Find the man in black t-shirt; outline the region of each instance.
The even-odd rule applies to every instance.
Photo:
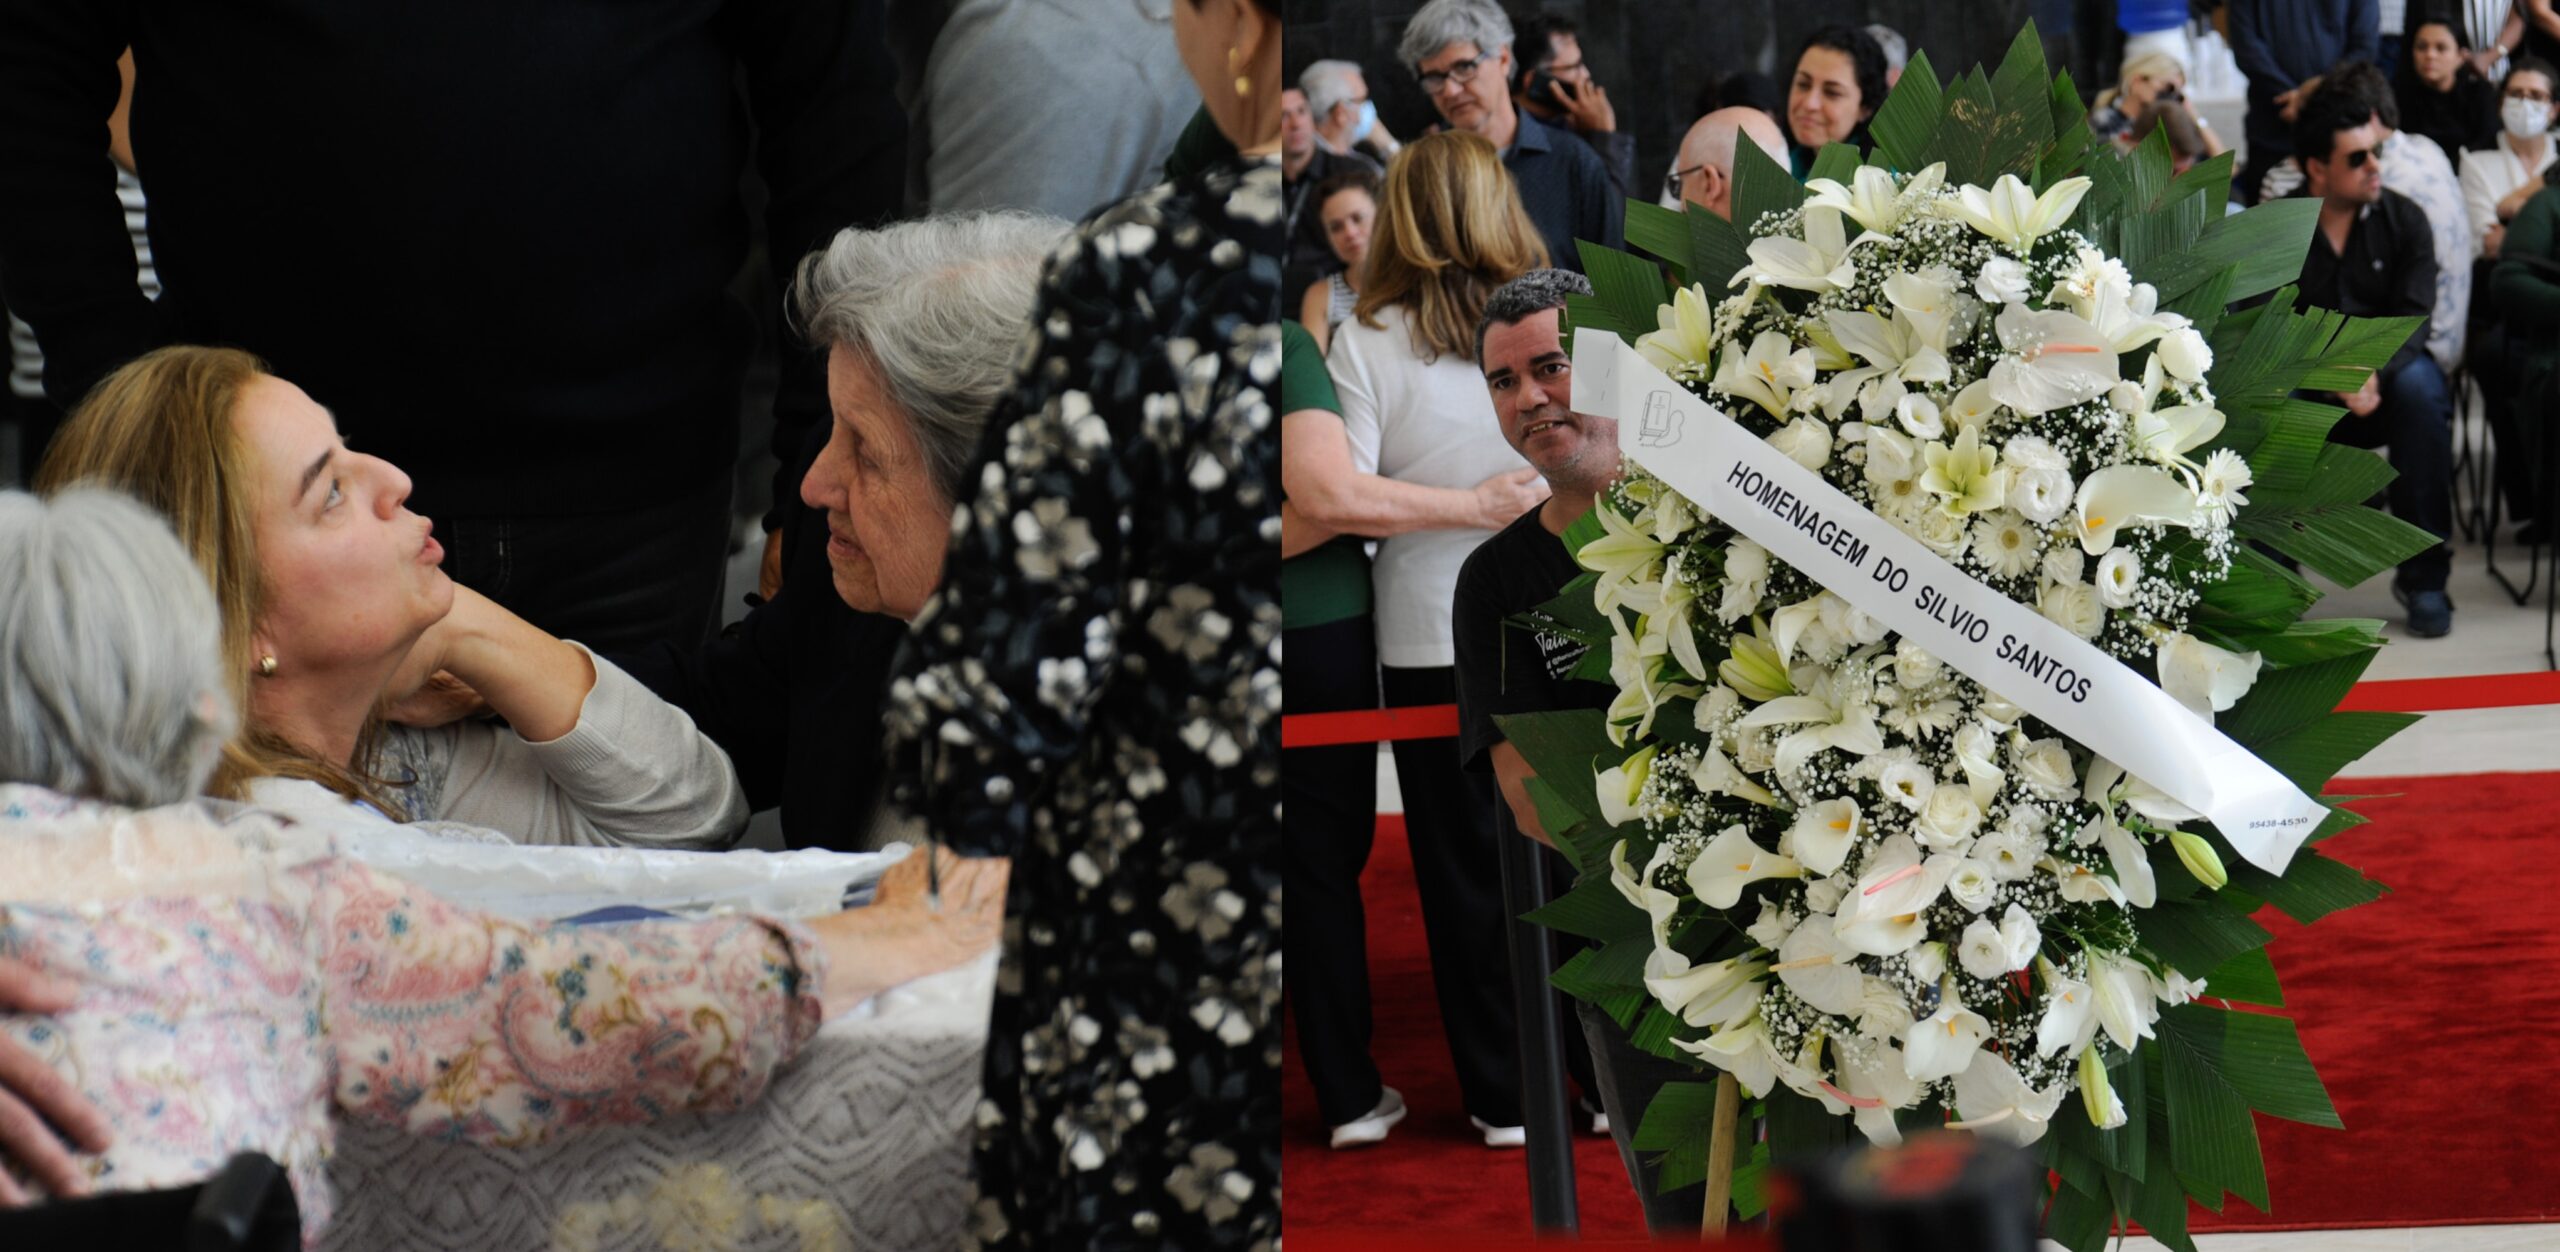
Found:
[[[1571,678],[1584,646],[1554,632],[1514,629],[1507,620],[1552,600],[1580,571],[1559,537],[1620,473],[1616,420],[1570,409],[1571,361],[1560,339],[1560,317],[1568,294],[1591,294],[1588,280],[1568,270],[1535,270],[1498,290],[1489,300],[1479,332],[1479,357],[1505,438],[1547,479],[1551,497],[1478,547],[1462,567],[1455,589],[1453,626],[1462,765],[1493,772],[1518,832],[1551,843],[1525,787],[1533,771],[1492,720],[1496,715],[1608,706],[1616,692],[1607,684]],[[1637,1049],[1607,1013],[1578,1000],[1575,1006],[1595,1069],[1596,1086],[1624,1164],[1646,1211],[1648,1226],[1658,1232],[1697,1229],[1703,1209],[1702,1187],[1657,1195],[1658,1167],[1639,1158],[1631,1143],[1645,1110],[1664,1083],[1697,1079],[1690,1066]]]

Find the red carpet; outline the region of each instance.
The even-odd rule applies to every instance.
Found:
[[[2338,1228],[2560,1221],[2560,1007],[2552,986],[2560,939],[2560,774],[2500,774],[2437,778],[2340,780],[2336,792],[2396,794],[2357,804],[2373,821],[2322,846],[2395,889],[2393,895],[2303,928],[2269,909],[2259,920],[2276,934],[2271,950],[2293,1017],[2347,1127],[2342,1132],[2259,1118],[2274,1213],[2260,1216],[2235,1199],[2223,1215],[2196,1210],[2195,1229]],[[1462,1114],[1438,1025],[1401,819],[1386,815],[1365,881],[1377,1026],[1375,1054],[1388,1083],[1402,1090],[1413,1113],[1382,1146],[1333,1153],[1292,1045],[1284,1087],[1289,1226],[1300,1234],[1510,1235],[1530,1230],[1524,1154],[1483,1149]],[[1609,1141],[1577,1136],[1578,1189],[1584,1235],[1619,1238],[1642,1235],[1641,1213]]]

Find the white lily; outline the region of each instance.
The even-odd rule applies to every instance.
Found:
[[[1923,861],[1917,844],[1907,835],[1896,835],[1884,841],[1865,863],[1852,891],[1840,906],[1836,930],[1844,945],[1865,955],[1890,956],[1906,951],[1928,936],[1923,915],[1941,894],[1960,857],[1942,853]]]
[[[1726,548],[1722,571],[1722,593],[1715,613],[1719,621],[1730,624],[1753,612],[1757,608],[1764,593],[1770,568],[1770,557],[1766,549],[1747,538],[1737,536]]]
[[[1893,274],[1883,282],[1883,293],[1898,315],[1910,319],[1921,343],[1943,352],[1951,337],[1965,337],[1980,314],[1981,305],[1959,292],[1955,273],[1942,266],[1930,266],[1917,271]]]
[[[2045,964],[2047,1005],[2037,1027],[2037,1054],[2048,1056],[2085,1047],[2098,1029],[2094,1015],[2096,997],[2088,983],[2062,975],[2049,964]]]
[[[2125,804],[2137,813],[2158,823],[2171,824],[2198,819],[2201,815],[2198,811],[2172,798],[2148,782],[2130,775],[2119,765],[2101,756],[2093,756],[2082,795],[2085,800],[2104,805]]]
[[[2078,249],[2078,265],[2058,282],[2049,295],[2049,303],[2066,308],[2091,323],[2117,352],[2129,352],[2190,324],[2182,315],[2156,313],[2156,291],[2148,284],[2134,284],[2122,263],[2088,247]]]
[[[1802,877],[1802,867],[1792,859],[1765,850],[1752,840],[1742,825],[1729,825],[1697,855],[1688,868],[1687,879],[1694,895],[1712,908],[1733,908],[1748,884],[1765,879]]]
[[[1615,610],[1628,583],[1649,581],[1657,576],[1656,564],[1663,558],[1664,546],[1650,534],[1616,512],[1605,499],[1595,502],[1594,512],[1603,527],[1604,535],[1584,545],[1576,554],[1577,564],[1600,575],[1594,589],[1595,601],[1603,612]]]
[[[2093,821],[2099,843],[2108,855],[2115,879],[2127,902],[2137,908],[2151,908],[2157,903],[2156,877],[2143,846],[2109,814],[2103,813]]]
[[[2113,879],[2077,862],[2064,860],[2048,855],[2039,862],[2039,867],[2056,876],[2058,892],[2065,901],[2077,903],[2094,903],[2100,900],[2108,900],[2120,905],[2125,902],[2124,892]]]
[[[1862,828],[1862,814],[1855,800],[1846,796],[1838,796],[1800,809],[1790,831],[1790,845],[1793,854],[1804,867],[1819,876],[1837,873],[1859,836]]]
[[[1770,967],[1795,995],[1820,1011],[1848,1016],[1857,1012],[1865,999],[1865,977],[1854,964],[1855,954],[1837,940],[1832,916],[1811,912],[1795,928],[1777,950],[1778,962]]]
[[[1978,1049],[1966,1070],[1955,1078],[1956,1110],[1961,1120],[1948,1123],[1949,1128],[1966,1129],[2025,1148],[2042,1138],[2069,1085],[2058,1083],[2045,1093],[2031,1092],[2012,1064],[1998,1053]]]
[[[1973,428],[1987,431],[1992,417],[1999,407],[1999,402],[1993,398],[1991,381],[1986,377],[1977,380],[1956,393],[1941,410],[1942,420],[1960,428]]]
[[[1882,1146],[1898,1145],[1902,1139],[1894,1111],[1912,1106],[1919,1098],[1919,1084],[1909,1077],[1904,1055],[1888,1043],[1861,1049],[1835,1049],[1838,1086],[1848,1097],[1856,1127],[1873,1143]]]
[[[1881,236],[1890,236],[1919,205],[1928,202],[1944,182],[1945,164],[1936,163],[1912,176],[1907,184],[1898,188],[1890,171],[1874,166],[1860,166],[1848,187],[1832,179],[1811,179],[1805,185],[1812,195],[1806,204],[1836,210]]]
[[[2159,462],[2193,471],[2199,467],[2183,454],[2214,439],[2224,429],[2225,417],[2218,409],[2206,404],[2184,404],[2146,411],[2133,421],[2133,442],[2138,453]]]
[[[2111,340],[2090,323],[2067,310],[2031,310],[2022,304],[2010,304],[1995,319],[1994,328],[2004,353],[1991,370],[1992,398],[2024,415],[2034,415],[2092,400],[2106,394],[2120,379],[2119,361]]]
[[[1884,750],[1882,735],[1875,718],[1876,709],[1871,701],[1841,699],[1836,684],[1818,683],[1805,694],[1781,697],[1763,703],[1738,724],[1745,729],[1761,726],[1804,726],[1780,739],[1774,752],[1774,767],[1781,780],[1798,779],[1804,764],[1821,751],[1834,749],[1862,759]]]
[[[1679,898],[1676,894],[1651,885],[1658,871],[1672,859],[1672,849],[1667,842],[1658,846],[1641,874],[1634,873],[1626,857],[1627,840],[1621,840],[1610,850],[1611,883],[1627,900],[1647,914],[1657,949],[1668,946],[1669,923],[1678,908]]]
[[[1753,1016],[1766,984],[1759,980],[1768,966],[1739,958],[1693,967],[1686,956],[1668,947],[1655,949],[1647,960],[1643,982],[1655,999],[1691,1027],[1729,1028]]]
[[[2093,952],[2090,959],[2090,982],[2095,999],[2094,1010],[2102,1028],[2116,1045],[2130,1052],[2138,1039],[2154,1037],[2152,1026],[2158,1014],[2158,985],[2148,969],[2137,962]]]
[[[1779,1076],[1779,1062],[1763,1022],[1756,1016],[1744,1022],[1698,1040],[1673,1039],[1672,1043],[1707,1064],[1734,1075],[1743,1090],[1756,1098],[1766,1096]]]
[[[2195,493],[2171,474],[2146,466],[2116,465],[2096,471],[2082,481],[2075,503],[2081,548],[2090,556],[2104,555],[2112,546],[2121,528],[2168,524],[2186,525],[2196,517]]]
[[[2120,1099],[2114,1092],[2097,1048],[2093,1045],[2081,1051],[2077,1068],[2079,1089],[2083,1098],[2084,1110],[2092,1125],[2100,1129],[2114,1129],[2126,1124],[2129,1119]]]
[[[2217,851],[2202,836],[2183,830],[2171,831],[2168,841],[2186,869],[2209,890],[2219,890],[2228,883],[2228,872]]]
[[[1847,239],[1839,210],[1811,204],[1801,214],[1805,237],[1800,240],[1777,234],[1754,240],[1746,249],[1752,261],[1734,276],[1734,285],[1749,284],[1755,288],[1774,286],[1825,294],[1848,287],[1855,281],[1855,267],[1850,258],[1852,243]],[[1857,242],[1869,242],[1863,234]]]
[[[1714,377],[1714,386],[1730,394],[1752,401],[1781,422],[1787,420],[1795,390],[1812,384],[1815,374],[1814,355],[1810,349],[1794,348],[1787,337],[1775,331],[1763,331],[1746,347],[1738,342],[1726,345]]]
[[[1931,1016],[1914,1023],[1904,1051],[1906,1071],[1914,1081],[1926,1082],[1952,1077],[1967,1070],[1982,1042],[1990,1036],[1989,1023],[1980,1015],[1964,1007],[1951,978],[1942,983],[1939,1007]]]
[[[1612,826],[1622,825],[1641,817],[1639,798],[1650,776],[1652,762],[1661,745],[1651,744],[1618,765],[1597,773],[1594,780],[1596,795],[1603,819]]]
[[[1908,310],[1897,308],[1889,319],[1877,313],[1858,311],[1834,312],[1827,315],[1825,322],[1844,348],[1882,372],[1880,378],[1901,383],[1945,383],[1952,376],[1942,343],[1932,343],[1929,329]],[[1934,328],[1943,336],[1944,320],[1937,320]]]
[[[1795,689],[1784,660],[1767,632],[1767,623],[1756,621],[1751,634],[1735,633],[1729,640],[1730,655],[1717,667],[1720,679],[1744,698],[1758,702],[1793,693]]]
[[[2024,258],[2038,239],[2064,225],[2092,185],[2086,176],[2060,180],[2039,197],[2014,175],[2003,175],[1989,190],[1971,184],[1960,188],[1954,201],[1941,201],[1941,211],[1971,226]]]
[[[1938,498],[1938,508],[1949,516],[1962,517],[2003,508],[2007,494],[2008,474],[2000,465],[1998,449],[1984,446],[1976,429],[1968,427],[1959,434],[1953,446],[1932,442],[1921,447],[1926,467],[1919,484]]]
[[[1637,338],[1636,350],[1649,362],[1676,379],[1700,377],[1710,365],[1715,341],[1713,312],[1702,285],[1693,284],[1676,292],[1671,303],[1657,307],[1658,329]]]
[[[2262,654],[2257,652],[2235,653],[2181,632],[2173,632],[2158,646],[2156,657],[2162,689],[2186,707],[2211,721],[2214,713],[2228,710],[2254,685],[2262,665]]]
[[[1621,614],[1612,613],[1611,678],[1618,691],[1606,714],[1607,730],[1614,743],[1625,747],[1630,733],[1637,739],[1647,737],[1661,708],[1672,700],[1699,695],[1704,688],[1662,676],[1660,662],[1668,646],[1668,639],[1652,631],[1642,640],[1631,634]]]

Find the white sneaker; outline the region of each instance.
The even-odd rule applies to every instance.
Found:
[[[1603,1111],[1591,1113],[1591,1133],[1596,1136],[1608,1136],[1611,1132],[1611,1123],[1607,1113]]]
[[[1489,1148],[1516,1148],[1525,1146],[1525,1127],[1518,1125],[1497,1127],[1471,1115],[1470,1122],[1481,1132],[1485,1146]]]
[[[1398,1092],[1391,1087],[1382,1087],[1382,1096],[1378,1105],[1362,1117],[1332,1128],[1330,1146],[1335,1149],[1372,1145],[1384,1141],[1390,1128],[1406,1116],[1407,1109]]]

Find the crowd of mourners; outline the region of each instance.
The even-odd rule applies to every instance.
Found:
[[[1489,1148],[1525,1141],[1497,850],[1506,837],[1545,838],[1523,760],[1492,720],[1500,714],[1609,705],[1608,686],[1572,679],[1580,645],[1503,625],[1549,599],[1579,571],[1556,538],[1617,475],[1616,423],[1574,410],[1561,325],[1568,296],[1584,292],[1582,244],[1623,247],[1628,198],[1730,218],[1739,154],[1753,148],[1800,181],[1827,144],[1870,147],[1868,127],[1902,71],[1909,45],[1888,27],[1821,26],[1781,53],[1775,82],[1743,66],[1706,84],[1671,160],[1644,164],[1574,22],[1549,12],[1516,20],[1493,0],[1432,0],[1412,16],[1393,48],[1299,66],[1281,118],[1288,228],[1283,465],[1288,708],[1300,713],[1456,703],[1458,734],[1391,745],[1443,1029],[1466,1112]],[[2344,410],[2331,439],[2389,451],[2389,511],[2439,537],[2391,579],[2410,637],[2448,635],[2456,394],[2477,393],[2496,452],[2493,525],[2540,544],[2550,521],[2543,426],[2560,361],[2560,209],[2552,134],[2560,20],[2549,0],[2195,0],[2120,0],[2112,83],[2089,100],[2091,133],[2117,154],[2159,142],[2178,171],[2231,154],[2231,211],[2290,196],[2319,202],[2296,290],[2297,307],[2426,322],[2359,390],[2306,394]],[[1408,1110],[1374,1063],[1359,881],[1376,827],[1375,748],[1356,744],[1285,752],[1288,892],[1329,923],[1301,931],[1291,1003],[1302,1054],[1336,1149],[1380,1143]],[[1633,1047],[1611,1018],[1582,1004],[1564,1058],[1593,1131],[1611,1133],[1655,1225],[1694,1223],[1702,1193],[1659,1195],[1630,1138],[1653,1090],[1690,1072]],[[2245,121],[2236,143],[2217,133],[2186,89],[2198,57],[2226,48],[2246,81]],[[1437,117],[1399,140],[1371,97],[1384,74],[1417,84]]]

